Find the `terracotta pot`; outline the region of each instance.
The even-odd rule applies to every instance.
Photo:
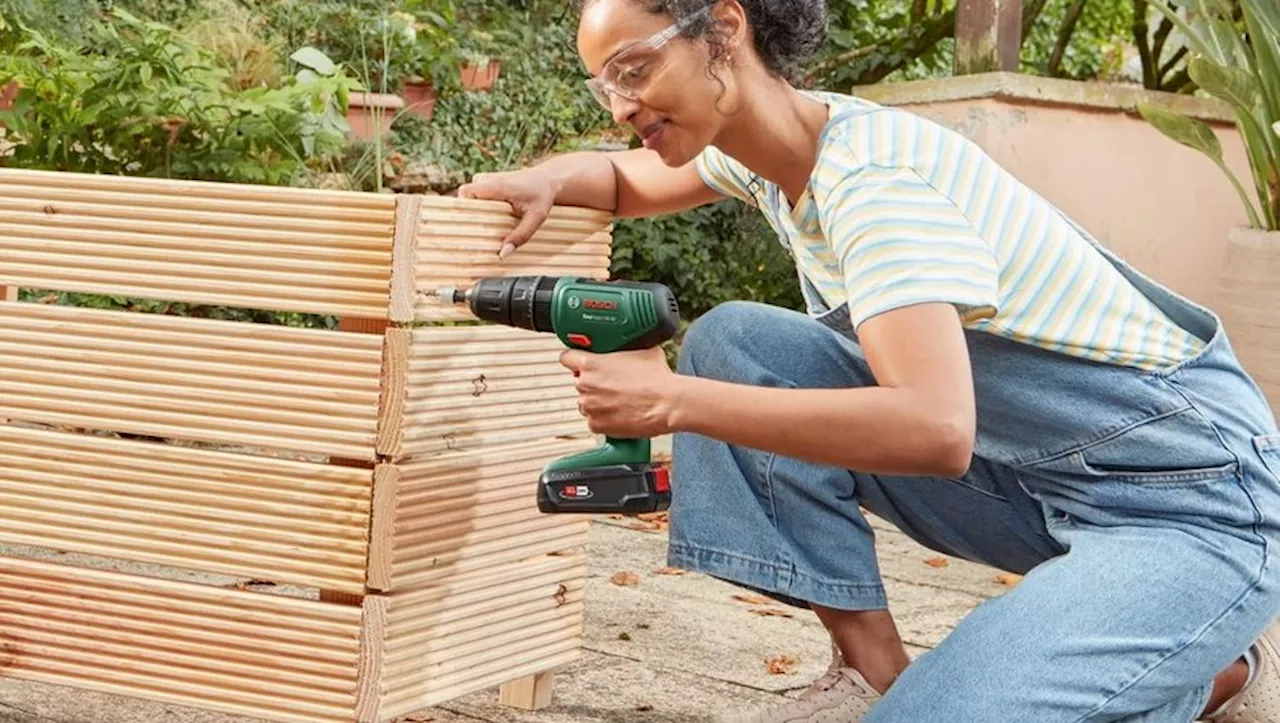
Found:
[[[464,64],[460,67],[461,81],[466,90],[489,90],[500,75],[501,65],[500,60],[492,60],[484,67],[469,63]]]
[[[12,81],[0,88],[0,110],[8,110],[12,108],[14,102],[20,87],[16,81]]]
[[[415,114],[427,121],[431,120],[437,96],[432,81],[406,81],[403,90],[406,111]]]
[[[1267,232],[1243,228],[1234,228],[1229,231],[1224,264],[1218,280],[1215,311],[1221,316],[1233,348],[1244,367],[1260,386],[1276,414],[1280,415],[1280,300],[1280,232]]]
[[[378,135],[384,135],[390,131],[392,121],[397,112],[404,107],[405,101],[399,95],[371,93],[350,93],[347,118],[353,136],[362,140],[372,140]]]

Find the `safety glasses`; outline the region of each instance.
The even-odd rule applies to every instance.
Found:
[[[602,69],[600,75],[586,80],[586,86],[596,100],[607,110],[612,110],[611,97],[615,95],[630,100],[636,100],[647,87],[650,81],[667,65],[668,57],[662,51],[665,46],[693,23],[711,10],[714,2],[643,41],[628,47],[613,57]]]

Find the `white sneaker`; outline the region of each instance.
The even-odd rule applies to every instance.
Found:
[[[1205,719],[1214,723],[1280,723],[1280,622],[1275,622],[1253,646],[1257,666],[1252,679],[1221,714]]]
[[[828,670],[808,687],[798,698],[768,709],[749,713],[732,715],[718,719],[716,723],[860,723],[866,714],[881,696],[863,677],[857,670],[846,665],[840,652],[833,642],[832,648],[833,658]]]

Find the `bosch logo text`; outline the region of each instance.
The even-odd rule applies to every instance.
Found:
[[[593,299],[587,298],[589,299],[584,299],[583,305],[588,309],[599,310],[615,310],[619,307],[619,303],[616,301]]]

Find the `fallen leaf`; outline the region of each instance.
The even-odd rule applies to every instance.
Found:
[[[753,605],[766,605],[774,602],[772,599],[758,595],[735,594],[731,597],[738,601]]]
[[[642,712],[651,711],[655,708],[649,704],[640,704],[635,706],[635,710]]]
[[[658,575],[679,576],[684,575],[688,572],[682,568],[668,567],[662,567],[652,570],[653,575]]]
[[[774,675],[790,675],[795,674],[794,667],[798,661],[798,657],[791,655],[781,655],[770,658],[766,658],[765,662],[769,674]]]
[[[629,633],[625,631],[619,633],[618,639],[624,641],[629,641],[632,639]]]
[[[624,571],[618,571],[610,579],[613,584],[621,586],[634,586],[639,584],[639,578],[635,573]]]
[[[774,616],[779,617],[792,618],[793,614],[785,610],[777,608],[755,608],[749,611],[753,614],[765,617]]]
[[[925,564],[935,568],[940,568],[947,567],[949,563],[947,559],[942,557],[933,557],[923,560]]]
[[[995,576],[995,581],[1006,586],[1016,586],[1022,579],[1023,576],[1011,573],[1002,573]]]

